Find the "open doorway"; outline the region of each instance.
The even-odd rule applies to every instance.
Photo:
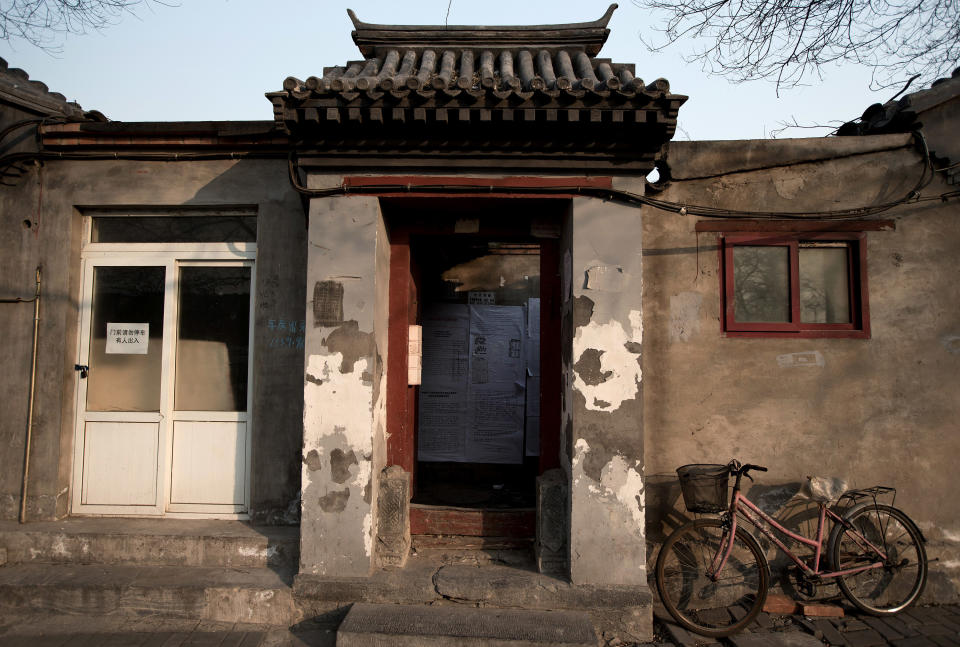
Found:
[[[509,199],[384,200],[391,244],[390,317],[391,349],[407,347],[407,324],[419,326],[423,346],[419,379],[408,383],[408,366],[390,350],[388,399],[388,464],[401,466],[412,475],[410,533],[443,543],[445,537],[474,537],[531,540],[535,533],[537,514],[536,482],[543,472],[559,465],[560,409],[560,277],[559,248],[562,225],[569,210],[569,200]]]
[[[476,236],[461,238],[422,236],[412,240],[412,253],[418,263],[420,278],[420,320],[423,334],[421,383],[417,410],[416,482],[412,500],[414,504],[479,509],[535,509],[535,483],[539,468],[540,368],[540,243],[489,239]]]

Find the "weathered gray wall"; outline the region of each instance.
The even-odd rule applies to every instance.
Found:
[[[572,279],[572,341],[572,365],[563,366],[569,383],[565,401],[564,419],[571,447],[571,512],[570,565],[571,579],[574,584],[646,585],[644,536],[642,394],[641,350],[642,338],[641,299],[642,278],[640,210],[631,207],[590,199],[573,200],[572,243],[569,279],[564,266],[564,284]],[[622,180],[616,188],[641,193],[643,189],[642,181]]]
[[[2,295],[31,294],[36,264],[43,264],[44,280],[37,395],[28,505],[31,519],[66,515],[73,447],[78,311],[81,213],[76,206],[177,206],[256,205],[259,224],[256,291],[251,515],[255,520],[279,523],[296,521],[302,411],[302,355],[298,350],[271,348],[268,324],[269,319],[304,319],[305,221],[298,195],[288,185],[285,161],[129,162],[119,161],[51,162],[11,186],[0,188],[0,217],[6,233],[0,263]],[[0,440],[5,448],[0,457],[0,518],[15,518],[19,497],[26,415],[32,311],[28,306],[4,306],[0,311],[0,328],[4,335],[0,358],[8,368],[0,377],[0,388],[6,394],[0,424]],[[29,217],[34,225],[26,230],[20,222]]]
[[[960,417],[960,269],[957,262],[960,239],[957,203],[936,201],[898,207],[882,217],[896,219],[896,230],[867,233],[867,254],[871,339],[726,338],[722,333],[717,234],[695,232],[696,218],[644,208],[644,424],[647,474],[648,532],[651,548],[684,519],[674,469],[684,463],[724,463],[732,458],[769,466],[752,491],[771,509],[781,509],[807,475],[844,476],[854,488],[886,483],[898,489],[897,504],[918,522],[926,535],[932,562],[928,595],[955,597],[960,581],[960,504],[955,496],[955,464],[960,448],[957,421]],[[921,176],[922,160],[905,135],[780,141],[672,143],[667,158],[675,180],[659,197],[677,202],[739,209],[792,211],[834,209],[882,203],[905,194]],[[787,361],[797,352],[819,359],[804,365]],[[934,196],[947,189],[938,178],[923,193]]]
[[[311,200],[307,273],[307,300],[308,320],[305,350],[301,546],[301,574],[344,577],[369,575],[373,557],[374,437],[383,438],[374,425],[383,425],[383,360],[375,342],[385,343],[386,322],[376,320],[386,316],[383,291],[377,280],[377,270],[386,270],[382,248],[386,238],[378,201],[375,197],[339,197]],[[337,177],[310,175],[310,187],[327,187],[340,183]],[[381,439],[378,444],[378,455],[383,452]]]

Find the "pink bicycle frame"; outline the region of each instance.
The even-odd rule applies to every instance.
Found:
[[[863,566],[837,571],[821,572],[820,568],[825,522],[828,515],[834,522],[846,525],[842,518],[823,504],[819,503],[819,515],[816,541],[788,530],[761,510],[741,493],[739,489],[735,489],[730,507],[731,526],[728,539],[711,562],[711,579],[716,579],[716,575],[722,570],[732,551],[739,514],[770,540],[807,574],[824,578],[829,578],[848,575],[882,567],[884,561],[879,561]],[[754,514],[778,531],[790,538],[815,549],[813,568],[800,559],[770,530],[761,525]],[[872,550],[883,560],[888,559],[885,551],[872,543],[856,530],[848,527],[847,532],[861,548]]]

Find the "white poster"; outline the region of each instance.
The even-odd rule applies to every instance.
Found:
[[[148,354],[149,334],[149,323],[111,323],[107,322],[105,354]]]
[[[511,464],[518,464],[522,462],[523,448],[524,408],[523,389],[516,384],[511,390],[508,385],[506,390],[488,387],[472,388],[470,394],[472,421],[468,433],[465,458],[467,462]]]
[[[468,353],[469,311],[467,306],[456,304],[440,304],[427,309],[422,318],[422,386],[427,389],[465,390],[468,366]]]
[[[540,430],[540,391],[541,377],[527,376],[526,399],[525,426],[525,456],[538,456],[540,452],[539,450]]]
[[[515,464],[523,462],[526,400],[526,310],[520,306],[470,305],[445,304],[430,308],[423,314],[423,363],[418,432],[418,459],[425,461],[446,461]]]
[[[540,376],[540,298],[530,298],[527,305],[526,338],[526,350],[527,372],[528,376]]]
[[[418,436],[418,459],[424,461],[462,461],[465,453],[465,436],[463,432],[469,422],[464,393],[452,391],[435,391],[421,390],[420,400]]]

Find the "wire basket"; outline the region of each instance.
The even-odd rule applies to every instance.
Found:
[[[729,469],[727,465],[703,464],[689,464],[676,469],[679,478],[685,506],[690,513],[716,513],[724,511],[728,506],[727,498],[729,475]]]

